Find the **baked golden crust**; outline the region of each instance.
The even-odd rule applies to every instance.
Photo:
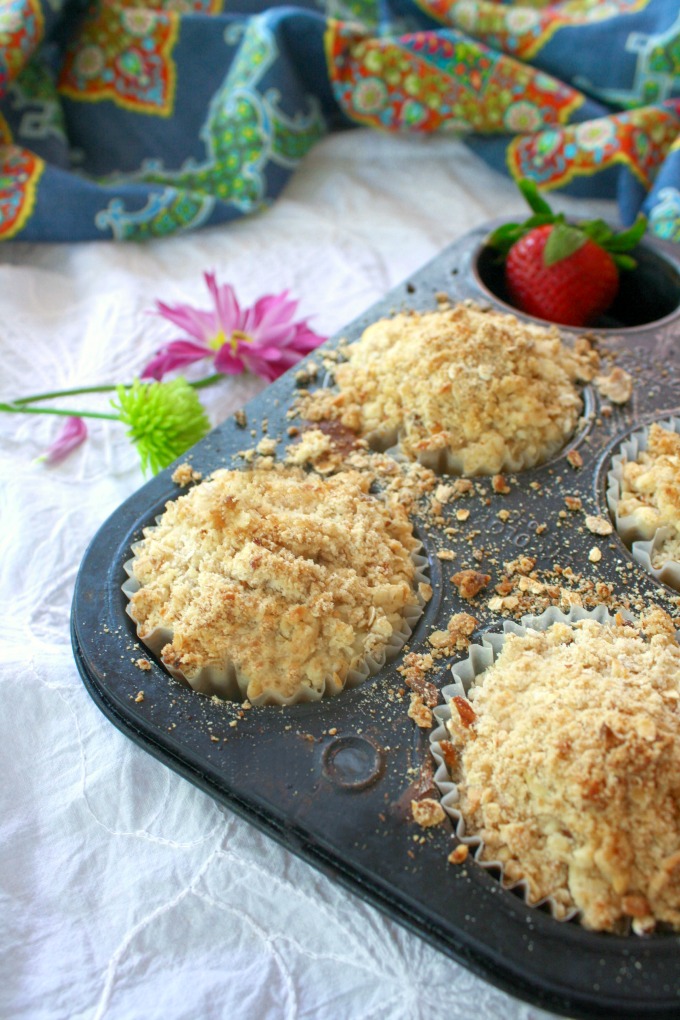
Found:
[[[460,806],[468,835],[477,834],[484,840],[483,859],[502,861],[506,880],[527,880],[531,902],[552,896],[558,917],[577,907],[587,928],[615,931],[627,917],[644,930],[660,920],[680,929],[680,653],[671,617],[656,608],[633,626],[620,621],[604,625],[590,619],[571,625],[556,623],[545,630],[507,636],[496,662],[476,678],[469,702],[460,697],[461,706],[454,705],[449,730],[458,755]]]
[[[578,340],[573,350],[562,344],[558,330],[527,324],[512,316],[486,310],[467,303],[425,313],[408,312],[371,324],[358,342],[347,347],[348,362],[338,365],[335,374],[340,393],[318,392],[305,401],[300,412],[310,419],[339,418],[342,423],[382,448],[399,440],[403,453],[433,468],[468,475],[520,470],[545,461],[560,449],[574,431],[583,406],[576,382],[592,379],[599,362],[585,339]]]
[[[411,554],[419,546],[405,512],[387,508],[368,492],[369,479],[352,471],[325,479],[296,469],[221,471],[168,505],[157,527],[148,529],[131,567],[141,588],[131,596],[131,612],[143,641],[157,628],[170,628],[173,637],[162,650],[163,660],[190,680],[204,668],[233,668],[250,702],[273,690],[283,700],[293,698],[302,688],[321,694],[327,684],[336,691],[344,685],[348,672],[368,656],[379,656],[394,633],[403,627],[404,610],[419,605],[414,589],[415,565]]]
[[[616,510],[619,518],[631,517],[630,525],[645,539],[651,539],[657,530],[663,527],[671,528],[670,534],[655,552],[654,566],[659,567],[669,560],[680,560],[680,434],[654,423],[649,428],[647,449],[640,452],[636,460],[622,463],[621,491]]]

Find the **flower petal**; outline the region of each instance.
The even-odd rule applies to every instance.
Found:
[[[67,417],[56,439],[40,459],[49,465],[55,465],[61,462],[87,438],[88,432],[86,423],[80,417]]]
[[[205,273],[204,277],[214,302],[217,325],[227,337],[235,330],[243,328],[241,309],[232,286],[228,284],[218,285],[214,273]]]
[[[140,378],[161,380],[165,374],[169,372],[200,360],[212,354],[211,350],[206,346],[197,344],[186,340],[175,340],[161,347],[154,357],[145,367]]]
[[[216,352],[214,365],[217,372],[232,375],[236,375],[242,373],[246,367],[242,358],[233,352],[229,344],[225,344]],[[238,346],[241,348],[246,345],[242,344]]]
[[[194,308],[188,305],[169,306],[159,301],[156,303],[157,309],[155,314],[170,321],[198,341],[206,343],[215,335],[218,329],[215,313]]]
[[[328,338],[318,334],[309,328],[306,323],[299,323],[295,338],[291,346],[296,350],[304,353],[308,353],[314,350]]]

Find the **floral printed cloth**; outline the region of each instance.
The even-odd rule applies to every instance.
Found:
[[[264,208],[277,196],[297,164],[324,133],[361,123],[384,131],[447,132],[464,137],[478,154],[516,178],[531,177],[545,190],[563,189],[574,195],[617,198],[624,224],[643,209],[656,236],[680,242],[680,8],[676,0],[528,0],[524,4],[494,0],[325,0],[300,0],[293,6],[241,0],[236,11],[221,0],[0,0],[0,239],[70,241],[107,238],[139,240],[226,221]]]

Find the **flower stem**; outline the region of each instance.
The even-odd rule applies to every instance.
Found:
[[[188,383],[195,389],[202,389],[214,384],[224,378],[224,373],[215,373],[200,380]]]
[[[82,387],[65,390],[47,392],[21,397],[11,401],[12,405],[18,406],[36,403],[59,398],[87,394],[114,392],[118,386],[109,384],[96,386]],[[188,383],[195,389],[201,389],[210,386],[224,378],[224,373],[215,373],[200,380]]]
[[[112,392],[116,389],[116,385],[103,385],[99,386],[84,387],[58,391],[54,391],[17,398],[11,402],[14,405],[19,405],[30,404],[62,397],[68,397],[78,395],[95,393]]]
[[[49,414],[69,417],[92,418],[111,420],[116,421],[120,420],[118,415],[114,414],[99,412],[64,409],[48,408],[37,408],[9,403],[0,403],[0,412],[28,414]]]

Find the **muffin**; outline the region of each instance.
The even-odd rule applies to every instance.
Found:
[[[680,590],[680,419],[671,419],[662,423],[653,423],[647,428],[634,433],[613,459],[613,465],[608,477],[607,498],[617,529],[626,543],[632,547],[634,556],[657,578]]]
[[[402,646],[421,610],[421,592],[428,588],[420,571],[419,545],[405,512],[388,508],[368,491],[369,479],[352,471],[326,478],[293,469],[219,470],[184,496],[168,503],[156,526],[147,528],[128,565],[128,609],[140,637],[161,659],[171,673],[205,693],[247,698],[251,703],[310,701],[364,679]]]
[[[593,379],[599,360],[585,339],[578,339],[572,349],[563,344],[556,327],[544,328],[495,311],[484,311],[470,302],[429,312],[407,312],[373,323],[346,352],[348,360],[337,367],[334,373],[339,392],[319,391],[303,402],[301,413],[313,422],[335,417],[380,450],[398,444],[403,455],[437,471],[470,475],[518,471],[544,462],[560,450],[574,432],[584,405],[577,384]]]
[[[459,676],[473,679],[466,696],[461,686],[444,690],[451,702],[445,729],[435,735],[439,760],[449,762],[449,775],[442,766],[436,777],[455,783],[442,802],[464,823],[464,836],[479,843],[478,860],[500,864],[506,885],[523,881],[530,904],[548,900],[558,919],[577,912],[586,928],[621,932],[632,919],[634,930],[647,931],[660,921],[680,929],[680,648],[672,618],[656,607],[633,622],[618,614],[613,620],[602,607],[593,613],[575,609],[569,618],[553,609],[532,621],[535,627],[510,627],[514,632],[494,636],[495,648],[478,649],[462,666]]]

